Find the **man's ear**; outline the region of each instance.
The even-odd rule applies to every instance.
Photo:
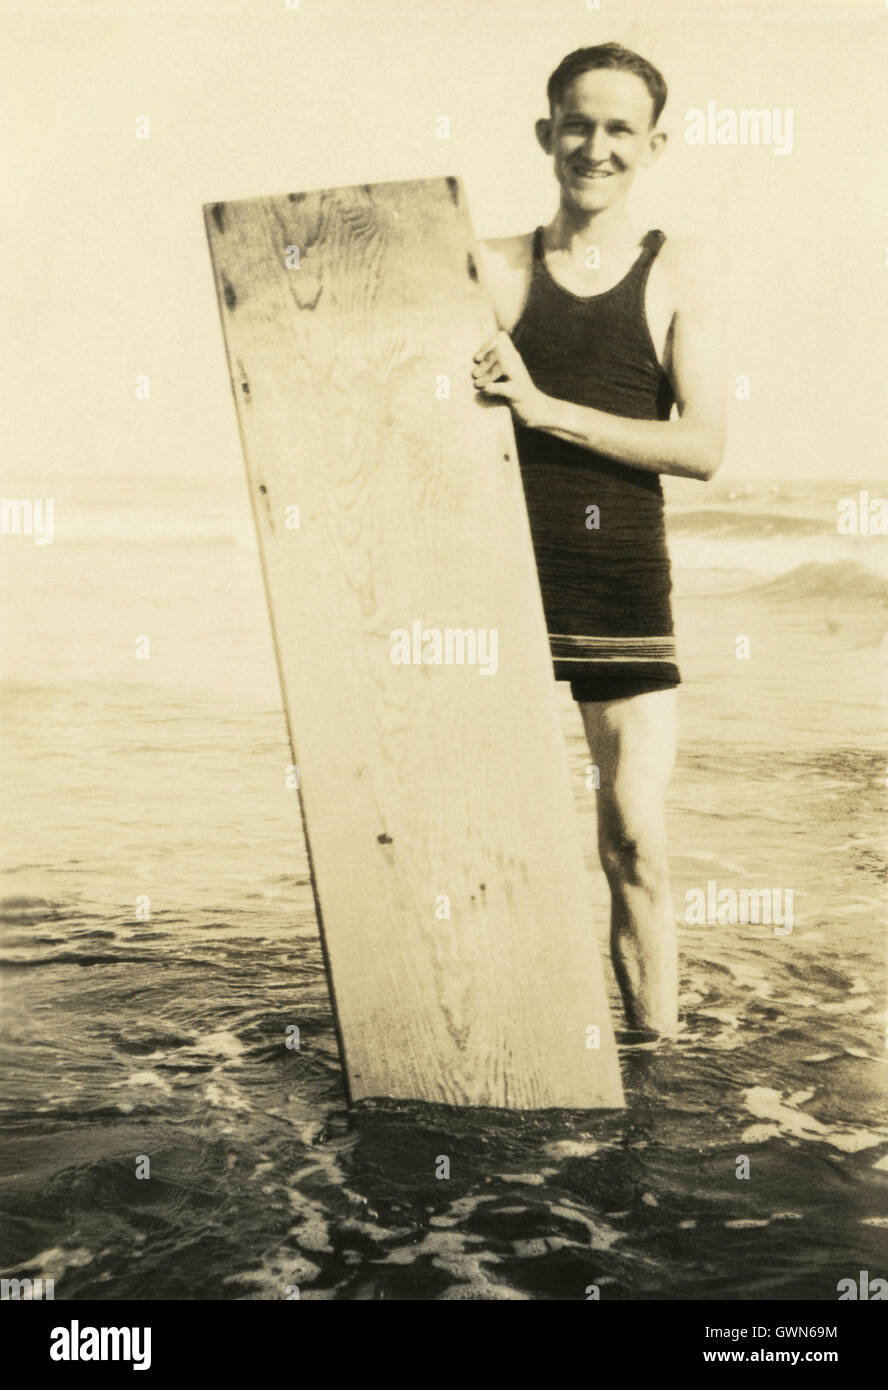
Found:
[[[667,133],[663,131],[654,131],[650,137],[647,151],[641,161],[643,166],[648,167],[654,163],[660,156],[663,152],[668,138]]]
[[[552,155],[553,123],[550,117],[538,119],[535,124],[535,131],[537,139],[542,149],[548,155]]]

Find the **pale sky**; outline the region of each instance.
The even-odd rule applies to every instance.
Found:
[[[732,263],[729,371],[751,376],[751,400],[731,403],[725,476],[874,475],[883,469],[888,327],[888,192],[883,145],[888,122],[888,8],[882,0],[790,1],[600,0],[600,10],[575,0],[306,0],[294,11],[282,0],[21,0],[4,0],[2,69],[5,191],[0,223],[4,269],[4,412],[13,429],[5,451],[4,494],[69,496],[89,476],[173,479],[229,487],[240,479],[242,465],[201,212],[204,202],[364,182],[458,174],[464,179],[478,236],[526,230],[555,211],[555,183],[532,134],[550,71],[572,47],[613,39],[639,50],[661,68],[671,89],[662,125],[671,134],[666,153],[633,192],[639,224],[720,241]],[[712,100],[721,106],[793,109],[794,150],[783,158],[767,148],[687,145],[685,113]],[[151,401],[135,400],[135,377],[151,374]],[[136,117],[151,118],[151,140],[136,140]],[[451,139],[436,139],[435,119],[449,116]]]

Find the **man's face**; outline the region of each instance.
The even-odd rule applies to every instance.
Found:
[[[627,192],[639,168],[649,165],[659,153],[666,136],[651,130],[652,98],[644,82],[634,74],[617,70],[602,69],[586,72],[574,80],[550,118],[537,123],[537,135],[545,151],[553,157],[555,174],[561,186],[563,198],[582,211],[595,212],[611,206]]]

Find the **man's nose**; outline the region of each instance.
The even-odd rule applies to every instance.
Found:
[[[584,145],[584,155],[591,162],[598,163],[605,162],[610,154],[610,144],[606,129],[602,125],[597,125],[590,132]]]

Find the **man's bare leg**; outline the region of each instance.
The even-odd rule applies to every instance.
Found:
[[[678,1028],[678,978],[677,939],[669,883],[665,826],[665,796],[674,765],[676,736],[676,688],[667,689],[607,702],[580,702],[580,708],[593,761],[599,767],[600,785],[597,795],[599,852],[611,892],[611,951],[629,1025],[673,1036]]]

